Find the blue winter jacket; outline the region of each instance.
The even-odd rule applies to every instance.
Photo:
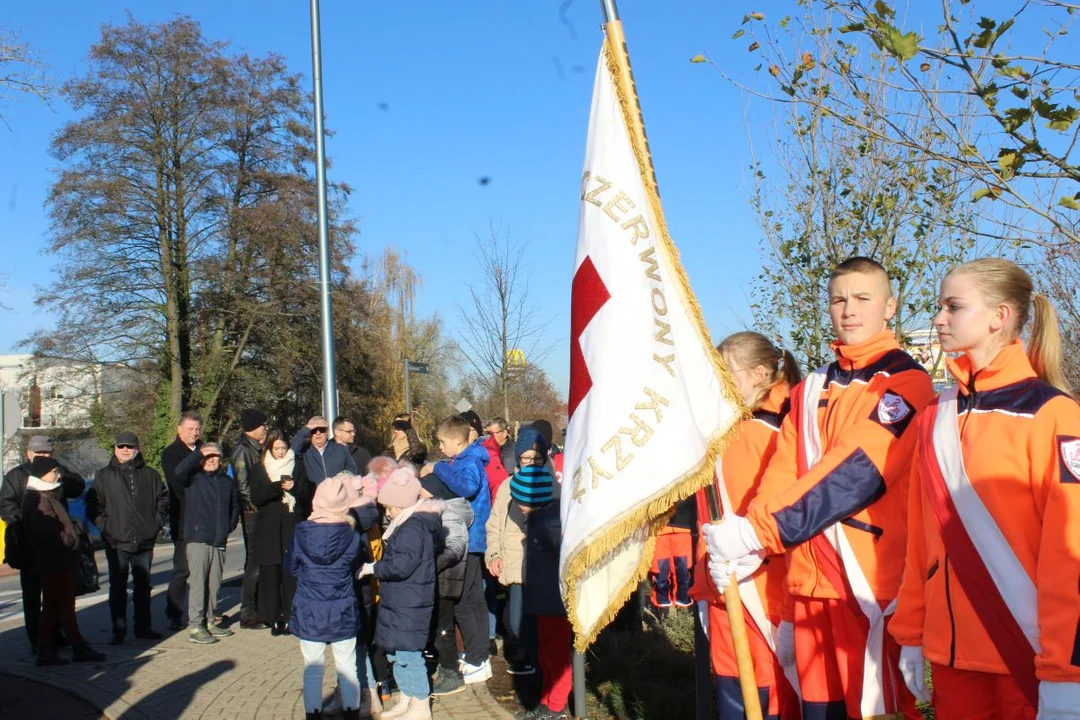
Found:
[[[359,473],[355,462],[346,446],[329,440],[321,453],[310,443],[311,429],[303,426],[294,436],[291,445],[297,460],[302,458],[308,479],[315,486],[328,477],[333,477],[346,470],[354,475]]]
[[[176,479],[184,488],[185,504],[183,538],[185,542],[203,543],[218,548],[225,547],[229,535],[236,527],[239,521],[241,500],[235,483],[222,466],[213,476],[201,470],[202,453],[196,450],[179,463],[174,471]]]
[[[436,586],[436,548],[442,529],[440,514],[434,507],[425,509],[423,505],[394,530],[389,538],[384,537],[382,558],[373,565],[373,574],[379,581],[379,601],[374,640],[377,645],[388,652],[397,651],[423,650],[427,645],[434,607]]]
[[[349,523],[320,523],[305,521],[297,525],[293,539],[284,559],[284,570],[297,578],[297,584],[289,626],[292,633],[303,640],[329,643],[356,637],[359,629],[360,614],[353,580],[359,565],[360,535]]]
[[[448,461],[441,461],[435,464],[434,471],[437,478],[441,481],[453,492],[469,501],[473,511],[473,522],[469,529],[469,553],[486,553],[486,524],[491,512],[491,497],[485,469],[490,456],[479,440],[467,447],[455,457]]]

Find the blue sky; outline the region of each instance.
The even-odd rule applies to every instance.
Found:
[[[336,133],[326,144],[333,161],[330,177],[354,187],[349,210],[359,223],[358,250],[376,256],[388,245],[403,250],[424,279],[417,310],[442,313],[449,335],[456,335],[457,304],[468,301],[468,284],[475,276],[471,239],[494,219],[526,241],[533,289],[555,347],[543,364],[565,395],[568,379],[569,296],[578,216],[578,192],[593,75],[601,41],[599,0],[574,0],[561,19],[560,0],[471,0],[467,2],[367,2],[322,0],[324,91],[328,124]],[[749,287],[759,265],[758,232],[747,203],[749,153],[745,124],[749,107],[768,120],[768,105],[750,102],[708,66],[688,63],[688,58],[705,51],[734,74],[746,77],[757,59],[731,38],[748,6],[724,0],[621,0],[620,4],[668,222],[715,338],[749,323]],[[162,21],[182,12],[201,22],[206,35],[257,55],[275,51],[285,56],[293,70],[310,77],[309,5],[301,0],[73,1],[6,4],[3,23],[19,29],[61,79],[80,71],[103,22],[123,23],[126,10],[142,21]],[[34,288],[53,281],[52,259],[42,254],[48,228],[43,204],[56,162],[47,154],[50,137],[73,113],[58,97],[51,108],[33,99],[9,101],[3,109],[11,129],[0,128],[0,267],[10,272],[0,314],[0,352],[13,351],[20,340],[52,319],[33,306]]]

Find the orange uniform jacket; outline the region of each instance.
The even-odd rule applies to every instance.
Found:
[[[802,419],[791,412],[783,422],[775,452],[746,515],[769,553],[788,553],[787,591],[793,596],[834,599],[841,596],[823,574],[813,547],[807,541],[838,521],[846,526],[848,538],[876,598],[890,601],[898,591],[906,546],[906,522],[909,473],[915,433],[908,430],[916,412],[933,399],[932,383],[926,371],[900,348],[891,331],[887,329],[859,345],[832,345],[838,359],[829,365],[817,412],[822,454],[817,464],[800,476],[798,462]],[[792,395],[803,392],[804,383],[799,383]]]
[[[1037,588],[1041,653],[1036,656],[1036,674],[1042,680],[1080,682],[1080,454],[1070,454],[1080,449],[1080,408],[1074,400],[1037,378],[1019,341],[1005,348],[990,365],[973,375],[966,356],[948,365],[959,384],[958,418],[964,467],[971,484]],[[956,578],[919,478],[913,477],[910,490],[910,532],[905,570],[896,613],[888,629],[901,645],[922,646],[926,658],[935,663],[966,670],[1008,674],[1007,668]]]
[[[779,429],[788,409],[790,387],[784,382],[773,387],[759,409],[754,412],[752,418],[743,420],[737,436],[725,450],[721,461],[726,487],[736,514],[743,515],[775,450]],[[786,597],[784,587],[786,568],[783,556],[772,557],[755,574],[754,579],[767,616],[776,624],[782,619],[791,620],[791,616],[784,608]],[[692,596],[696,599],[703,599],[723,606],[723,598],[712,582],[706,569],[708,560],[704,541],[697,544],[696,564],[700,569],[695,575]],[[709,521],[709,511],[704,490],[697,493],[699,529]]]

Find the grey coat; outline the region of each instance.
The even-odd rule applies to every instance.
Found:
[[[439,507],[442,521],[442,528],[440,536],[440,546],[437,550],[436,567],[438,574],[439,597],[459,598],[463,590],[465,576],[466,558],[468,551],[468,530],[473,521],[473,513],[469,502],[463,498],[455,498],[450,500],[440,501],[429,501],[433,507]]]

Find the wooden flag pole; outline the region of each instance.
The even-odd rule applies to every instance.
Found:
[[[624,113],[631,144],[641,166],[641,175],[653,202],[653,212],[658,223],[664,224],[663,213],[659,201],[659,191],[625,39],[615,0],[602,0],[606,23],[604,27],[609,57],[613,64],[616,84],[623,91]],[[762,720],[762,712],[738,584],[733,577],[725,593],[725,602],[731,627],[743,698],[746,720]],[[714,484],[710,484],[706,489],[713,521],[719,520],[719,505]]]

